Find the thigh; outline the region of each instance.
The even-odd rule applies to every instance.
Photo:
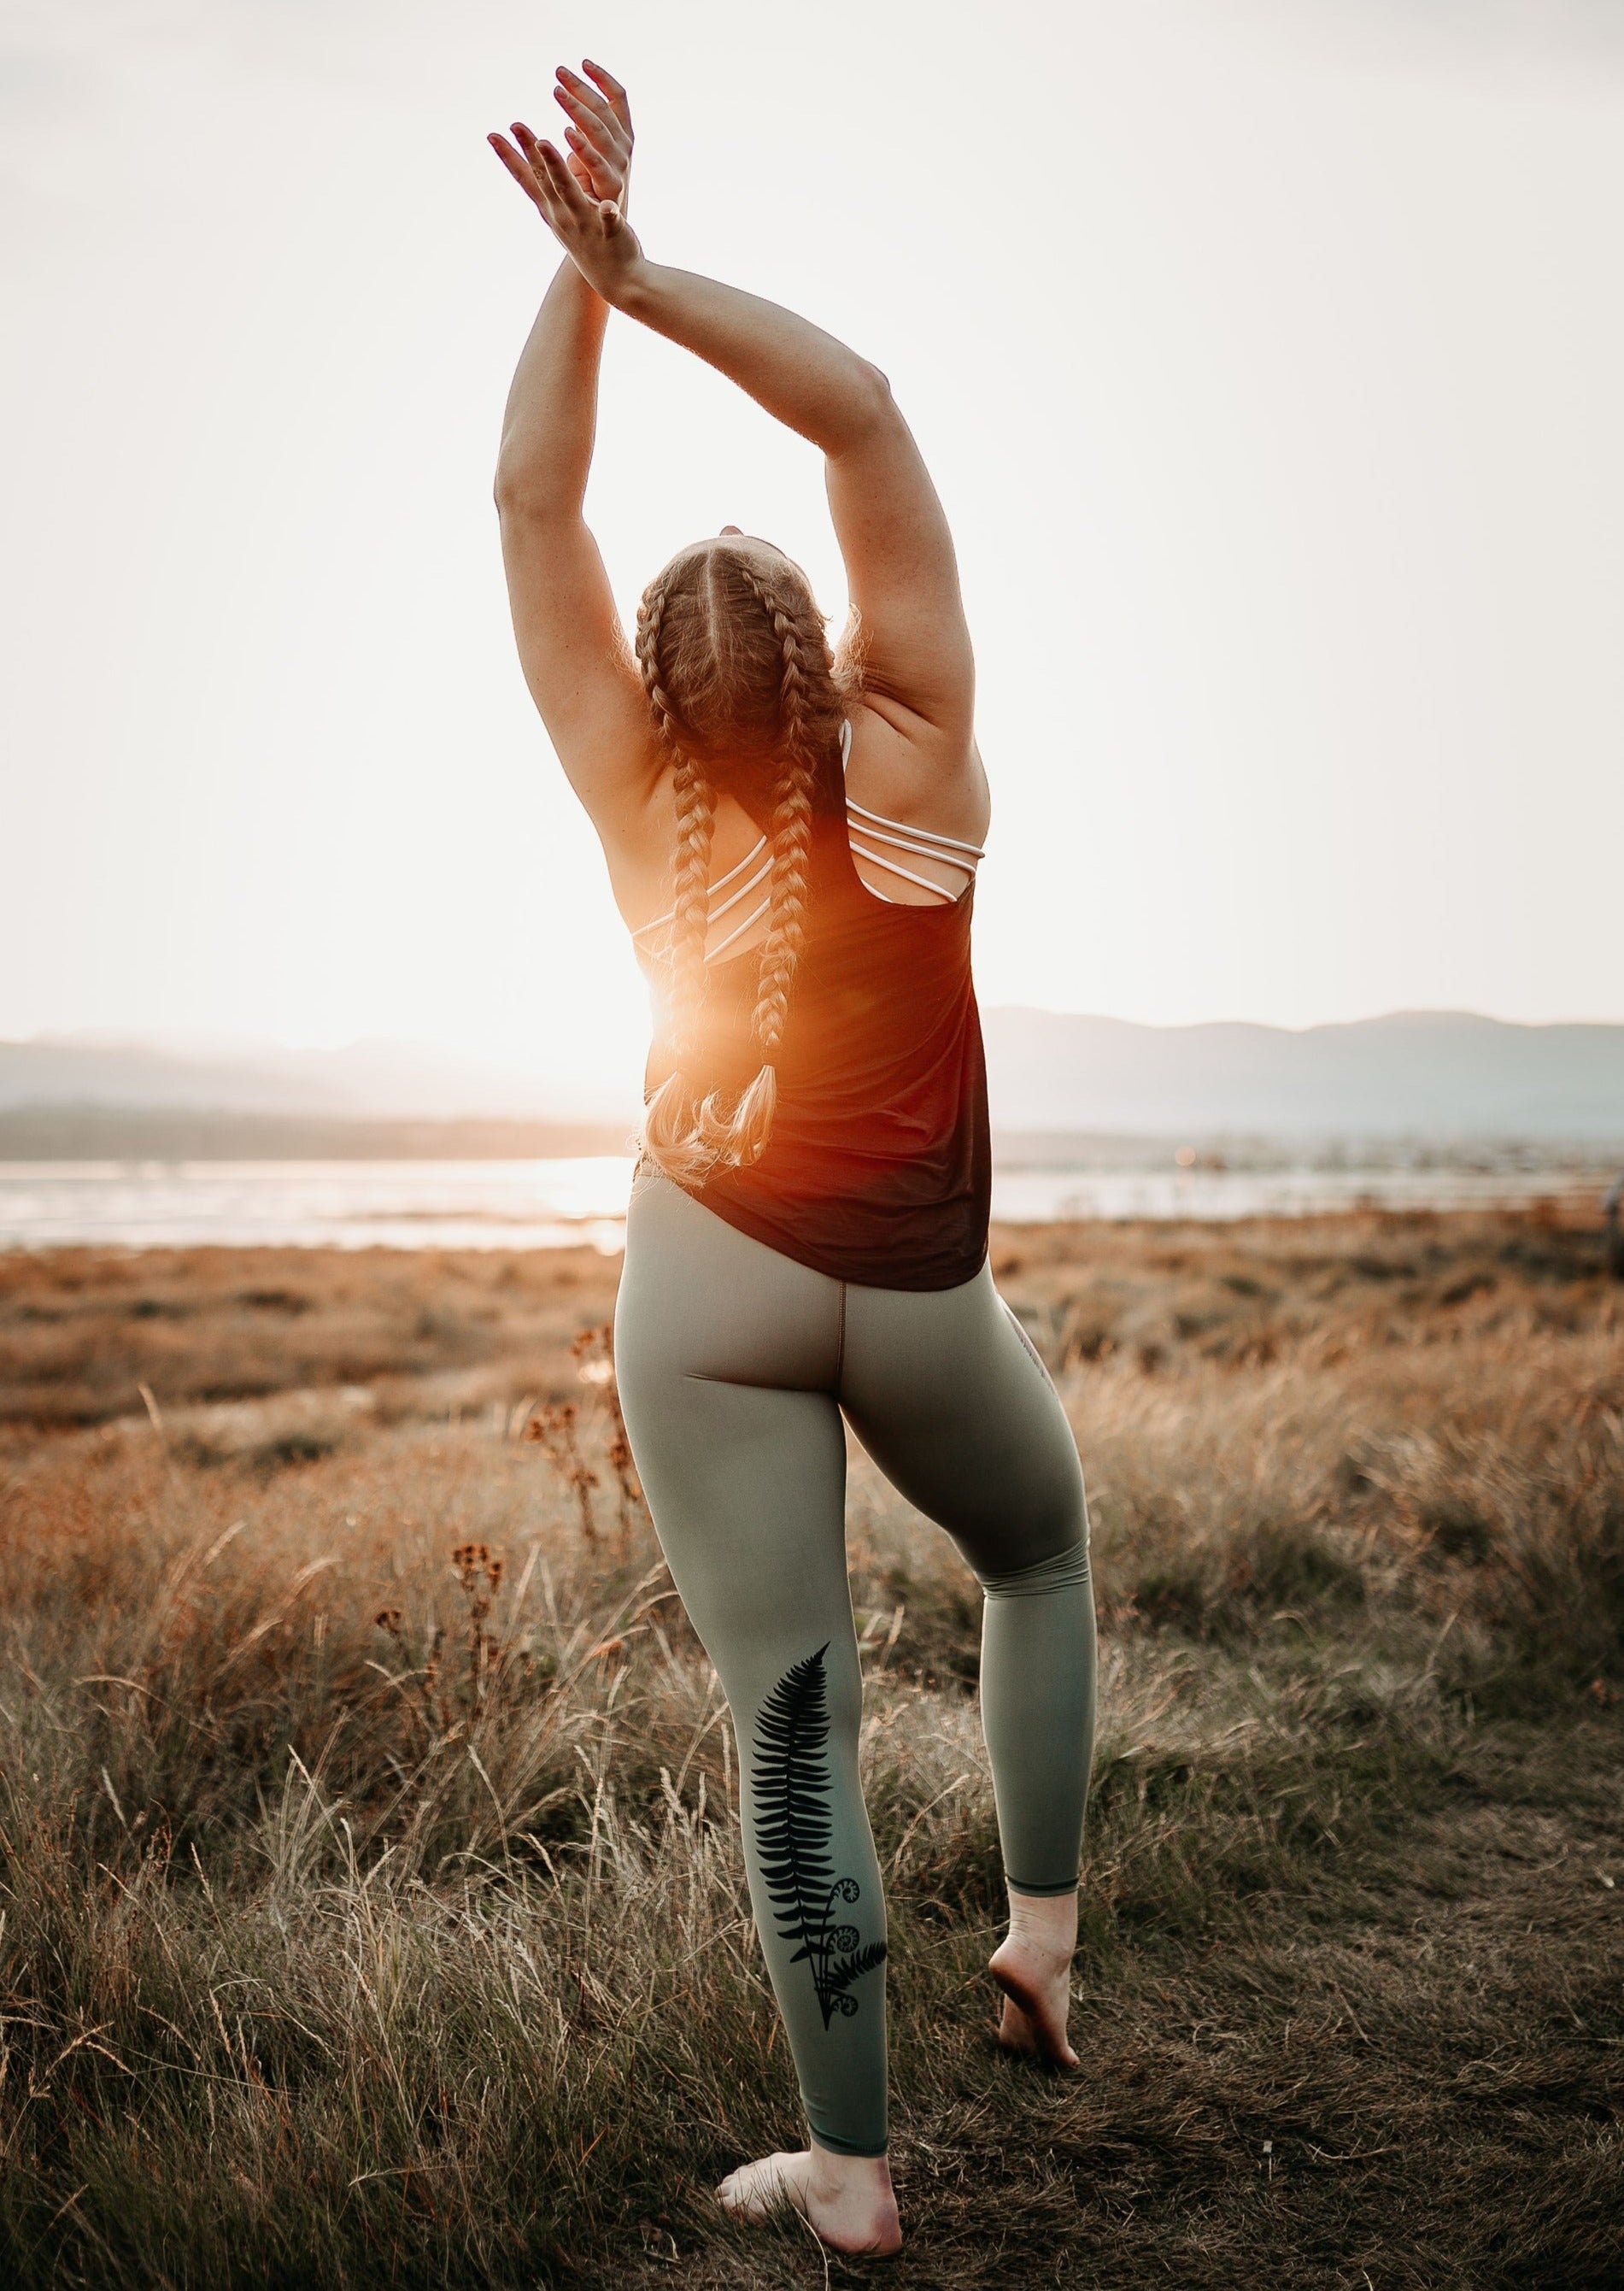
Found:
[[[634,1185],[628,1218],[626,1253],[616,1312],[616,1359],[620,1376],[665,1371],[746,1385],[805,1390],[832,1391],[839,1356],[841,1285],[740,1233],[646,1164]]]
[[[662,1178],[636,1198],[616,1322],[617,1382],[633,1455],[676,1588],[742,1723],[790,1666],[830,1642],[827,1668],[837,1698],[855,1685],[856,1661],[844,1553],[845,1438],[832,1387],[838,1339],[838,1286],[799,1266],[737,1234]],[[800,1379],[821,1378],[825,1388],[807,1388]]]
[[[852,1428],[880,1468],[911,1503],[948,1531],[976,1572],[983,1578],[1028,1568],[1072,1547],[1088,1531],[1083,1476],[1073,1435],[1046,1369],[994,1285],[989,1265],[973,1281],[950,1291],[919,1293],[848,1287],[840,1395]]]

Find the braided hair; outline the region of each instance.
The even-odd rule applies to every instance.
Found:
[[[670,1028],[678,1065],[645,1108],[643,1148],[658,1167],[679,1183],[695,1186],[718,1168],[748,1166],[758,1159],[771,1136],[777,1099],[777,1066],[807,920],[813,790],[818,768],[837,740],[842,703],[824,623],[804,578],[788,559],[769,567],[721,542],[675,559],[645,591],[637,616],[636,656],[660,742],[671,760],[676,816],[669,972]],[[734,1105],[697,1088],[691,1075],[700,1057],[710,858],[718,775],[736,780],[743,759],[772,757],[769,906],[751,1024],[763,1064]]]

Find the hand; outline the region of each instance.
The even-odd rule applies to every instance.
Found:
[[[588,62],[593,86],[560,66],[555,96],[571,121],[564,133],[572,149],[569,160],[521,121],[513,123],[514,144],[497,133],[489,136],[490,144],[542,216],[583,277],[605,301],[616,303],[642,259],[641,247],[623,215],[634,133],[624,89],[600,68]]]
[[[582,64],[593,85],[563,65],[557,66],[554,98],[566,114],[565,139],[570,146],[570,170],[589,197],[612,199],[625,214],[628,173],[635,139],[626,91],[611,75],[588,59]]]

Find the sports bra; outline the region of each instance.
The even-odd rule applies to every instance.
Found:
[[[924,1291],[955,1287],[978,1274],[986,1253],[990,1192],[990,1147],[982,1041],[971,973],[970,931],[980,847],[883,816],[850,800],[843,779],[852,736],[849,722],[813,784],[806,929],[776,1065],[779,1092],[772,1131],[760,1159],[748,1168],[718,1170],[689,1190],[724,1221],[818,1272],[867,1286]],[[765,832],[741,859],[709,886],[703,1072],[684,1062],[690,1083],[730,1097],[748,1087],[762,1059],[752,1025],[761,926],[770,908],[771,854]],[[632,933],[640,962],[657,985],[668,971],[672,912]],[[677,1064],[672,1044],[658,1034],[650,1052],[645,1094],[652,1095]],[[933,894],[928,904],[894,899],[864,878],[869,872],[908,881]],[[906,864],[910,859],[937,863],[963,881],[956,895]]]
[[[872,848],[876,844],[955,869],[964,877],[960,891],[973,879],[985,848],[884,817],[857,804],[849,795],[844,798],[848,840],[853,857],[931,892],[938,901],[951,901],[956,894]],[[708,888],[707,964],[719,961],[769,914],[772,860],[764,832],[740,861]],[[668,944],[675,911],[668,911],[631,934],[640,953],[645,941],[651,952]],[[841,727],[842,770],[849,764],[852,728],[849,718]],[[731,921],[733,909],[753,894],[760,894],[756,904]],[[893,900],[868,882],[870,895],[891,904],[915,904]],[[719,942],[708,936],[726,921],[728,928]]]

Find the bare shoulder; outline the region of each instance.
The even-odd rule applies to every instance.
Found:
[[[990,795],[981,759],[972,732],[962,739],[950,738],[885,695],[863,694],[851,708],[852,740],[846,771],[846,791],[852,800],[882,816],[979,846],[990,821]]]

